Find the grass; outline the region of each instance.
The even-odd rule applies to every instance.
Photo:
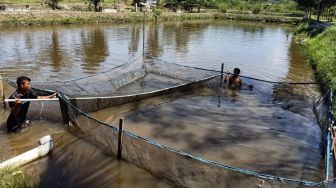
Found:
[[[335,95],[336,89],[336,26],[327,27],[326,25],[331,25],[326,23],[319,23],[315,21],[311,20],[306,20],[297,26],[296,31],[296,38],[299,38],[299,40],[304,41],[303,46],[311,64],[315,71],[316,78],[320,83],[323,90],[326,91],[330,88],[334,92],[333,103],[334,115],[336,118],[336,99]]]
[[[330,84],[333,88],[335,92],[336,90],[336,34],[336,27],[334,26],[327,29],[320,34],[315,37],[310,39],[305,45],[307,53],[311,63],[316,71],[318,80],[322,83],[325,89]]]
[[[2,3],[6,4],[15,5],[39,5],[44,3],[44,0],[0,0],[0,4]],[[73,4],[77,3],[79,4],[87,2],[86,0],[63,0],[59,3],[68,4]],[[106,4],[111,4],[115,3],[116,0],[104,0],[103,3]]]
[[[87,12],[79,11],[32,11],[31,13],[21,14],[13,14],[9,13],[0,15],[0,25],[43,25],[66,24],[100,23],[112,23],[135,22],[139,22],[143,20],[143,13],[139,12],[137,13],[133,12],[115,13],[110,14],[104,13]],[[222,13],[215,12],[211,13],[185,13],[181,14],[169,12],[156,12],[154,13],[147,13],[146,19],[150,21],[171,21],[182,20],[205,19],[232,19],[239,20],[258,21],[267,22],[290,23],[295,23],[300,22],[301,18],[268,15],[256,14],[244,14]]]
[[[21,171],[16,170],[16,171],[8,169],[3,169],[5,170],[0,170],[0,187],[3,188],[27,188],[34,187],[30,181],[29,182],[29,177]]]

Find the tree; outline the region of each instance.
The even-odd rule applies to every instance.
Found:
[[[181,7],[185,10],[187,11],[191,11],[195,8],[197,8],[199,12],[202,7],[210,7],[214,6],[214,1],[212,0],[165,0],[165,6],[175,10],[179,7]]]
[[[317,21],[321,20],[320,19],[320,16],[323,10],[324,10],[328,8],[336,5],[336,1],[334,0],[297,0],[299,7],[302,7],[308,10],[309,18],[311,18],[311,15],[313,8],[316,12],[317,10]]]
[[[180,4],[180,0],[165,0],[165,6],[173,10],[176,10]]]
[[[61,0],[45,0],[45,3],[49,5],[52,9],[53,10],[55,10],[57,7],[58,2],[63,1]]]
[[[297,0],[298,6],[304,9],[306,9],[307,13],[309,18],[311,18],[312,10],[313,9],[317,6],[317,0]]]
[[[99,12],[100,11],[99,8],[99,3],[102,1],[100,0],[89,0],[89,2],[93,4],[95,9],[95,12]]]
[[[318,6],[318,12],[317,21],[321,20],[320,19],[321,13],[325,10],[331,7],[336,6],[336,0],[317,0],[319,1]]]

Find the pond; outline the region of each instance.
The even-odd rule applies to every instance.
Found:
[[[292,27],[285,25],[270,25],[259,23],[228,21],[204,21],[149,23],[145,25],[144,41],[142,24],[107,25],[103,24],[38,27],[16,27],[0,28],[0,75],[7,79],[13,79],[21,75],[28,75],[33,81],[62,81],[96,74],[128,62],[142,54],[144,45],[146,59],[163,60],[189,66],[219,70],[224,62],[225,71],[231,71],[235,67],[239,67],[242,75],[271,81],[314,82],[314,75],[298,45],[293,40]],[[279,106],[266,107],[256,103],[246,90],[233,96],[226,90],[221,90],[220,107],[218,107],[218,93],[202,93],[183,98],[162,99],[166,105],[162,105],[156,99],[144,101],[136,110],[133,105],[125,105],[118,113],[113,108],[100,111],[92,114],[99,119],[108,123],[116,121],[116,116],[109,116],[113,112],[130,120],[127,129],[141,136],[147,137],[174,148],[199,155],[206,158],[228,164],[276,175],[318,181],[323,180],[323,169],[320,142],[321,130],[314,117],[310,114],[294,112]],[[59,122],[52,123],[37,117],[33,121],[33,125],[21,134],[6,135],[5,121],[9,111],[1,111],[1,144],[6,146],[1,153],[6,157],[14,155],[28,148],[24,138],[33,138],[37,140],[44,132],[56,135],[60,140],[52,156],[52,162],[36,162],[37,169],[52,167],[56,170],[45,170],[49,175],[60,174],[59,179],[66,185],[97,185],[98,177],[106,177],[125,179],[130,178],[131,184],[119,184],[126,187],[136,184],[142,187],[164,187],[169,185],[125,162],[117,163],[113,157],[102,154],[96,148],[64,130]],[[313,98],[319,95],[318,86],[307,86],[306,90],[300,90],[305,96]],[[177,139],[173,132],[166,132],[167,127],[157,126],[159,124],[164,125],[176,119],[180,120],[169,125],[177,131],[183,126]],[[90,178],[84,178],[79,175],[71,179],[66,171],[78,168],[82,175],[91,174]],[[78,162],[69,164],[62,169],[58,169],[58,165],[74,159]],[[110,164],[105,168],[99,168],[95,165],[82,167],[99,160],[99,165]],[[240,137],[241,130],[249,131],[246,137]],[[120,169],[118,174],[109,173],[115,168]],[[199,118],[200,107],[206,109]],[[186,139],[185,135],[194,136],[194,140]],[[198,138],[206,138],[207,143],[201,142]],[[149,121],[154,115],[156,122]],[[208,152],[206,148],[212,148],[212,152]],[[7,97],[11,91],[6,89]],[[205,127],[206,123],[214,126]],[[187,126],[196,122],[195,126]],[[74,147],[73,142],[79,146]],[[292,126],[287,124],[293,122]]]

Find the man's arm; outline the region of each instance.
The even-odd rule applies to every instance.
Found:
[[[48,99],[55,98],[57,95],[57,93],[53,93],[53,94],[46,96],[37,96],[37,99]]]
[[[224,83],[227,83],[228,79],[228,76],[225,76],[224,81]]]
[[[238,84],[239,82],[239,88],[243,87],[242,86],[242,80],[239,78]]]

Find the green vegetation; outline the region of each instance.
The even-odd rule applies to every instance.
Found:
[[[157,0],[159,6],[152,12],[148,13],[148,19],[153,20],[170,20],[193,19],[232,19],[254,21],[288,23],[297,23],[303,16],[308,15],[303,10],[312,12],[312,10],[316,11],[314,7],[317,3],[306,4],[300,0]],[[92,23],[102,22],[106,23],[123,22],[130,22],[142,20],[138,14],[133,14],[135,9],[134,4],[138,4],[145,0],[51,0],[0,0],[0,4],[5,3],[14,6],[20,6],[29,5],[33,11],[27,11],[27,14],[21,14],[15,15],[15,11],[14,13],[0,15],[0,25],[34,25],[84,23]],[[104,14],[92,14],[92,11],[101,11],[101,8],[112,8],[117,9],[120,13]],[[329,7],[328,11],[322,12],[321,16],[330,20],[331,16],[336,7]],[[59,9],[59,13],[51,12],[45,13],[49,8],[48,6]],[[327,7],[326,3],[322,3],[320,7]],[[321,0],[321,2],[326,2],[331,0]],[[314,2],[318,0],[309,0],[309,2]],[[178,13],[172,13],[171,9],[177,12]],[[330,6],[336,3],[332,3],[327,6]]]
[[[264,0],[165,0],[164,3],[160,3],[164,6],[174,10],[178,9],[182,9],[190,12],[196,9],[199,13],[201,8],[216,8],[226,12],[225,10],[250,11],[255,13],[264,12],[262,13],[271,12],[275,12],[298,13],[303,13],[297,9],[297,3],[292,0],[278,0],[274,1]]]
[[[336,91],[336,36],[336,27],[331,25],[331,24],[319,22],[312,20],[305,20],[297,26],[295,33],[296,33],[296,38],[301,41],[303,45],[311,64],[315,70],[317,78],[321,84],[323,89],[327,90],[329,86],[333,87],[333,90]],[[334,99],[335,103],[336,108],[336,102]]]
[[[59,2],[63,0],[45,0],[45,3],[51,7],[53,11],[54,10],[56,9]]]
[[[335,92],[336,90],[336,34],[336,26],[327,29],[322,33],[313,38],[310,39],[305,45],[311,63],[316,70],[318,80],[322,83],[325,87],[332,83],[333,83],[333,88]]]
[[[142,22],[143,18],[143,13],[139,12],[121,13],[108,14],[91,12],[67,11],[58,11],[54,12],[48,12],[32,14],[11,14],[0,16],[0,25],[43,25],[66,24],[73,24],[96,23],[112,23],[135,22]],[[190,14],[186,13],[178,14],[180,13],[163,12],[160,10],[155,10],[157,11],[147,13],[146,19],[152,21],[173,21],[180,20],[203,19],[230,19],[252,21],[272,22],[283,23],[297,23],[301,20],[300,18],[280,16],[273,15],[253,14],[243,14],[225,13],[225,14],[216,12],[210,13],[194,13]]]
[[[34,187],[30,181],[29,182],[29,177],[26,175],[21,171],[17,171],[6,169],[4,170],[0,170],[0,187],[5,188],[25,188]]]
[[[295,34],[303,40],[304,39],[308,37],[314,37],[323,32],[326,28],[327,27],[331,25],[329,24],[318,22],[310,19],[306,19],[302,21],[301,21],[299,25],[297,26],[295,30]]]
[[[320,21],[320,17],[323,12],[329,12],[332,7],[336,5],[336,2],[333,0],[297,0],[298,4],[298,6],[304,9],[305,9],[308,14],[308,18],[311,18],[312,12],[315,11],[317,15],[317,21]]]

